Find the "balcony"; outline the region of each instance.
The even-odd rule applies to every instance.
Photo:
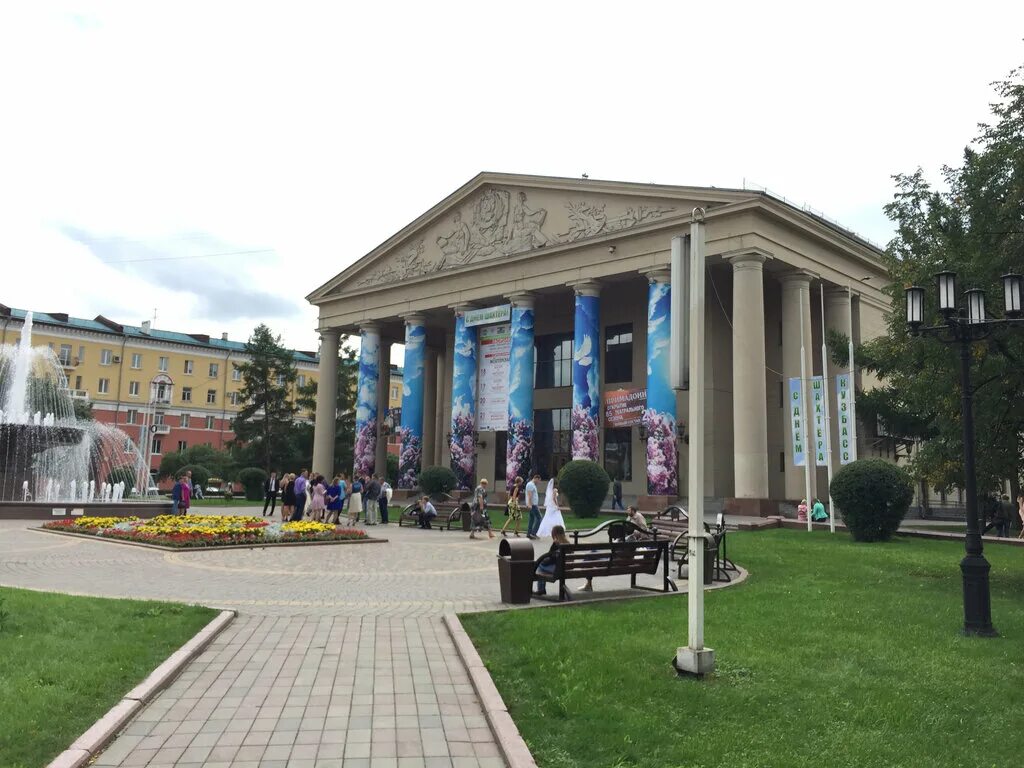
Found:
[[[72,399],[77,400],[89,400],[89,393],[87,390],[73,389],[68,389],[67,391]]]

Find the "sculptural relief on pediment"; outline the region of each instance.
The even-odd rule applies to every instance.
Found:
[[[416,277],[504,256],[510,256],[554,245],[576,242],[591,237],[625,230],[676,212],[676,206],[662,204],[657,201],[633,204],[581,198],[569,199],[552,199],[554,194],[486,186],[478,194],[401,246],[398,251],[371,265],[366,273],[358,276],[353,286],[358,288],[411,279]]]

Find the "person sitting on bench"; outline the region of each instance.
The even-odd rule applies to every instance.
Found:
[[[429,496],[423,495],[419,500],[418,524],[420,528],[431,529],[431,523],[433,519],[437,517],[437,511],[433,504],[429,501]]]
[[[560,525],[554,525],[551,531],[552,543],[547,555],[541,561],[536,570],[536,575],[551,576],[555,571],[556,567],[555,556],[554,554],[557,547],[562,544],[566,545],[570,544],[564,527]],[[542,580],[537,580],[536,585],[535,595],[546,595],[546,582]]]
[[[625,537],[625,541],[640,541],[650,538],[649,529],[645,517],[639,512],[635,506],[628,506],[626,520],[631,523],[641,530],[633,532]]]

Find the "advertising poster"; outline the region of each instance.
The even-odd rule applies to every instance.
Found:
[[[604,392],[605,406],[605,427],[612,428],[632,427],[641,423],[647,402],[647,393],[645,388],[641,389],[618,389]]]
[[[791,422],[793,453],[793,466],[806,466],[806,447],[804,443],[805,432],[803,400],[801,382],[799,377],[789,378],[789,403]]]
[[[479,430],[505,431],[508,425],[509,361],[511,338],[509,324],[480,327],[479,332],[479,368],[477,422]]]
[[[825,398],[826,393],[825,384],[821,376],[815,376],[810,380],[814,415],[813,427],[814,431],[813,441],[815,452],[815,465],[821,467],[827,466],[828,462],[826,441]]]
[[[853,438],[853,426],[854,412],[850,389],[850,379],[848,374],[838,375],[836,381],[838,434],[840,463],[845,466],[855,460],[852,442]]]

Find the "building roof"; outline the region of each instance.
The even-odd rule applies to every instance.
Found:
[[[202,334],[190,334],[121,324],[100,315],[93,319],[75,318],[63,313],[49,313],[33,311],[33,324],[81,330],[127,337],[142,340],[152,340],[178,344],[222,352],[235,352],[241,354],[246,353],[246,343]],[[0,318],[9,318],[24,321],[27,310],[11,308],[0,303]],[[309,351],[291,350],[295,362],[316,364],[320,361],[316,353]]]

